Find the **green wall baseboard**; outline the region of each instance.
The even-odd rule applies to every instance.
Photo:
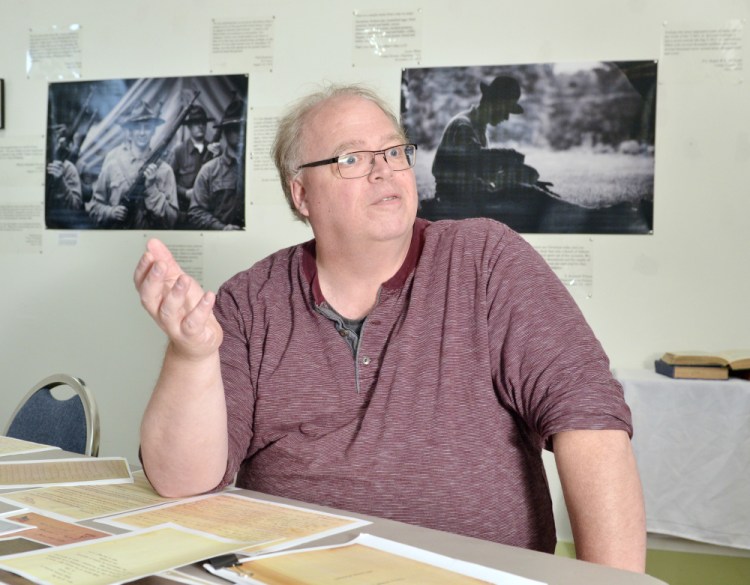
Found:
[[[691,553],[664,550],[648,549],[647,554],[646,573],[671,585],[750,585],[750,558],[719,555]],[[574,544],[569,542],[557,542],[556,554],[564,557],[575,558],[575,551]]]

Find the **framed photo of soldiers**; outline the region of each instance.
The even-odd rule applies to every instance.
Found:
[[[401,112],[408,139],[420,146],[415,169],[420,199],[419,216],[429,219],[491,217],[525,233],[653,234],[653,216],[657,67],[656,61],[622,61],[403,69],[401,83]]]
[[[192,230],[243,230],[245,226],[245,141],[247,125],[248,75],[216,75],[210,76],[122,79],[50,83],[48,95],[45,191],[45,222],[47,228],[64,229]]]

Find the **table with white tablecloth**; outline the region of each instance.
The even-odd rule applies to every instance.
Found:
[[[634,431],[633,444],[644,489],[648,531],[719,545],[750,549],[750,381],[738,379],[722,380],[677,380],[646,370],[621,370],[614,373],[623,386],[626,400],[633,414]]]

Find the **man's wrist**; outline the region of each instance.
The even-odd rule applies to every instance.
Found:
[[[172,339],[170,339],[165,353],[165,360],[179,362],[184,365],[201,366],[211,364],[218,359],[218,347],[210,349],[206,351],[192,350],[187,347],[182,347]]]

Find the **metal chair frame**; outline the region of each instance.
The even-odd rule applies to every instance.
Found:
[[[6,436],[18,414],[30,398],[39,391],[45,389],[51,390],[59,386],[68,386],[80,399],[84,410],[86,426],[86,439],[84,455],[98,457],[100,438],[100,425],[98,409],[94,395],[86,386],[82,379],[64,374],[54,374],[38,382],[22,399],[11,416],[4,430]]]

